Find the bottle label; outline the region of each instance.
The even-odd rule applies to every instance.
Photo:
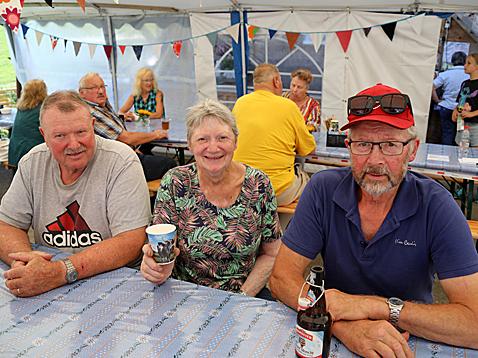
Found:
[[[296,324],[296,331],[298,339],[296,346],[296,353],[299,357],[308,358],[318,358],[322,357],[324,335],[324,331],[310,331],[303,328]]]

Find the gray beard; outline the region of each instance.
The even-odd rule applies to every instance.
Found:
[[[406,174],[408,166],[408,162],[406,160],[403,164],[401,172],[397,176],[393,176],[387,168],[382,166],[370,167],[365,168],[362,172],[358,173],[353,170],[352,171],[355,180],[362,190],[366,192],[370,195],[376,197],[388,192],[394,188],[399,186]],[[374,182],[367,181],[365,177],[367,173],[383,175],[386,175],[388,179],[386,183]]]

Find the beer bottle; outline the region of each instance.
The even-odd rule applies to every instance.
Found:
[[[326,301],[324,289],[324,269],[320,266],[313,266],[306,281],[310,286],[306,299],[299,297],[299,305],[296,329],[298,340],[296,346],[296,356],[303,358],[316,358],[320,357],[327,358],[329,353],[331,338],[331,331],[332,319],[326,308]]]

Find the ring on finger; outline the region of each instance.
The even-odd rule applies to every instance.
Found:
[[[17,288],[17,294],[20,295],[20,288]]]
[[[11,265],[9,266],[13,267],[16,262],[16,260],[12,260]]]

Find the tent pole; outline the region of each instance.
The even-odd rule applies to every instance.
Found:
[[[246,27],[244,20],[244,15],[243,10],[239,11],[240,16],[241,46],[241,50],[242,72],[242,77],[243,95],[247,94],[247,88],[246,77],[247,73],[246,62],[246,57],[245,38],[245,34],[247,34]]]
[[[110,61],[110,68],[112,80],[113,89],[114,103],[114,107],[117,111],[119,109],[118,100],[117,82],[116,61],[117,57],[116,42],[113,32],[112,25],[112,20],[111,16],[107,16],[108,42],[112,47],[112,50],[109,61]]]

